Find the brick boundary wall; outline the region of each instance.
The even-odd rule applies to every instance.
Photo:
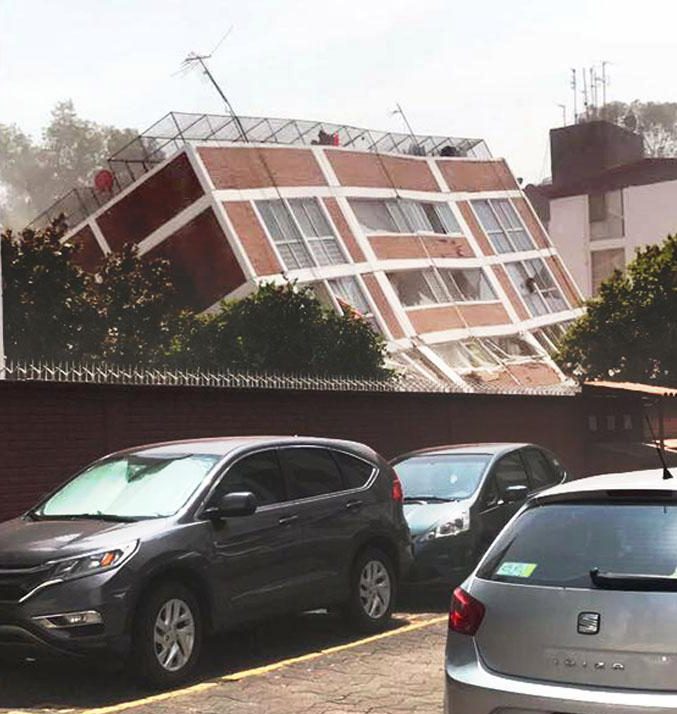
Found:
[[[608,412],[610,401],[591,397],[513,396],[452,394],[339,392],[160,386],[144,386],[0,381],[0,520],[16,515],[85,464],[113,450],[160,440],[246,434],[283,434],[322,435],[363,441],[388,457],[413,449],[437,444],[483,441],[532,441],[553,449],[576,475],[586,475],[591,440],[587,427],[587,414],[598,410],[600,404]],[[628,412],[639,402],[615,402],[613,409]]]

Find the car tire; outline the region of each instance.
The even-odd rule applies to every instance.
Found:
[[[186,680],[193,672],[200,656],[203,638],[203,618],[198,601],[192,591],[180,583],[168,581],[160,584],[147,593],[140,602],[135,619],[133,635],[131,665],[133,675],[143,683],[154,688],[162,689],[174,686]]]
[[[352,568],[349,600],[344,607],[344,612],[351,624],[361,632],[373,633],[384,630],[390,622],[396,594],[396,577],[394,568],[390,559],[384,552],[377,548],[369,547],[358,554]]]

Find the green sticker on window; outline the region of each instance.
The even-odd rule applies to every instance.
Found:
[[[509,562],[505,562],[501,564],[496,573],[496,575],[519,578],[529,578],[533,574],[537,567],[537,564],[529,563]]]

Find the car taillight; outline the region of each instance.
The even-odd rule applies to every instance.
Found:
[[[485,614],[485,608],[483,604],[474,598],[459,587],[454,592],[452,598],[449,617],[449,627],[452,631],[462,634],[472,636],[477,632]]]
[[[395,474],[392,485],[392,498],[395,502],[402,503],[403,501],[403,492],[402,485],[398,477]]]

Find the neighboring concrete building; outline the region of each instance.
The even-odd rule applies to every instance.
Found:
[[[525,190],[543,221],[562,258],[586,297],[595,296],[601,283],[617,269],[623,270],[639,247],[662,242],[667,236],[677,231],[677,158],[645,158],[641,136],[608,122],[596,121],[551,130],[552,184],[529,186]]]
[[[197,309],[207,310],[225,297],[243,297],[263,282],[293,280],[313,288],[321,301],[335,310],[355,309],[385,336],[396,364],[432,379],[466,389],[559,389],[565,380],[549,356],[566,323],[580,314],[578,290],[504,160],[492,159],[483,141],[391,134],[311,122],[170,114],[111,160],[113,191],[103,197],[95,191],[72,192],[38,219],[41,223],[63,210],[68,215],[73,238],[82,245],[81,261],[93,271],[103,255],[132,240],[143,254],[169,258],[177,280]]]

